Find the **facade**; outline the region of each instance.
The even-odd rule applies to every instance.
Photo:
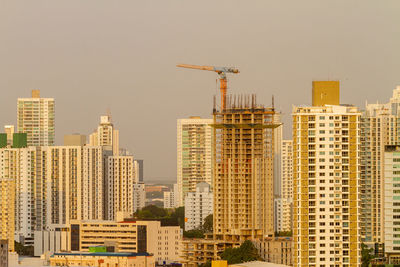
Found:
[[[187,231],[195,229],[198,229],[203,226],[205,218],[209,215],[213,213],[213,194],[211,188],[209,184],[204,182],[196,184],[196,191],[188,193],[185,199],[185,230]]]
[[[400,188],[400,145],[385,145],[384,162],[385,169],[384,170],[384,241],[385,253],[389,264],[400,264]]]
[[[361,262],[360,213],[360,124],[361,113],[354,106],[327,106],[293,107],[293,179],[294,203],[293,221],[294,255],[293,262],[294,266],[360,266]]]
[[[367,104],[364,112],[362,116],[361,127],[361,160],[362,196],[362,220],[361,235],[364,243],[371,245],[378,243],[382,244],[384,241],[384,215],[383,211],[384,207],[384,179],[385,165],[384,163],[385,145],[392,145],[400,143],[400,122],[399,118],[400,102],[400,85],[393,91],[393,95],[389,102],[385,104]]]
[[[124,156],[120,155],[118,156],[111,156],[107,157],[107,177],[105,180],[106,199],[105,204],[106,218],[109,220],[115,220],[117,212],[124,212],[129,214],[132,216],[137,209],[135,209],[135,197],[134,199],[135,189],[134,187],[137,182],[136,177],[135,162],[133,156]]]
[[[18,133],[27,133],[27,138],[28,146],[49,146],[54,145],[55,141],[55,102],[53,98],[40,98],[40,90],[32,90],[32,98],[18,98],[17,117],[17,127]]]
[[[211,119],[202,119],[199,117],[191,117],[188,119],[179,119],[177,122],[177,176],[179,195],[179,206],[184,206],[184,198],[188,192],[194,192],[196,188],[196,184],[200,182],[206,182],[212,185],[212,130],[211,125],[214,121]]]
[[[115,129],[111,121],[111,115],[101,116],[100,120],[100,124],[95,132],[92,133],[89,137],[89,146],[100,146],[104,149],[113,151],[114,156],[119,156],[119,131]]]
[[[276,237],[274,238],[267,238],[253,241],[254,246],[256,247],[260,256],[264,261],[277,264],[281,264],[289,266],[293,266],[293,239],[290,237]]]
[[[274,108],[266,108],[255,103],[255,96],[229,98],[226,109],[219,111],[214,108],[213,114],[214,118],[213,131],[215,143],[213,147],[214,159],[214,170],[215,176],[213,189],[214,195],[214,239],[228,241],[243,241],[249,239],[260,238],[274,235],[274,199],[273,184],[274,142],[275,114]]]
[[[1,214],[0,219],[0,240],[8,240],[8,250],[13,253],[14,249],[14,240],[15,218],[15,181],[10,177],[0,177],[0,210]]]
[[[133,185],[133,208],[134,212],[141,209],[145,207],[146,201],[145,183],[138,183]]]
[[[176,184],[174,184],[172,189],[173,190],[162,193],[164,194],[164,208],[177,208],[179,205],[179,198],[178,185]]]
[[[54,253],[50,258],[50,266],[82,266],[105,267],[155,267],[154,257],[147,253],[114,253],[110,252],[94,253],[87,253],[78,252],[74,253]]]

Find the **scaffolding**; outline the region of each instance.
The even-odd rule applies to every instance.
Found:
[[[213,146],[214,170],[214,239],[229,241],[243,241],[248,239],[261,238],[273,235],[274,229],[273,212],[274,208],[273,175],[274,145],[274,129],[280,125],[274,122],[275,111],[273,107],[266,107],[256,104],[256,95],[228,95],[225,108],[217,110],[214,99],[213,119],[214,117],[213,132],[215,141]]]

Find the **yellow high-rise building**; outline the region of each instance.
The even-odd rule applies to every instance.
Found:
[[[312,84],[312,106],[335,105],[339,105],[340,103],[340,88],[339,81],[313,81]]]
[[[294,254],[293,261],[295,266],[341,266],[345,267],[360,266],[361,262],[360,210],[360,120],[361,114],[355,106],[324,105],[326,106],[294,107],[293,112],[293,185],[294,199],[293,224]]]
[[[0,178],[0,235],[0,239],[8,239],[8,247],[9,251],[14,251],[14,240],[15,218],[15,181],[10,178]]]

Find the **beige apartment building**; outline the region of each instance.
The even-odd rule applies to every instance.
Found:
[[[134,158],[130,155],[121,155],[117,156],[111,156],[107,157],[107,177],[105,180],[105,206],[104,208],[106,215],[105,219],[111,220],[115,220],[117,212],[124,212],[132,216],[135,211],[135,186],[138,182],[136,179]]]
[[[14,249],[14,240],[15,218],[15,181],[10,177],[0,177],[0,235],[0,239],[8,240],[8,250],[12,252]]]
[[[32,90],[32,94],[31,98],[18,98],[17,109],[17,131],[20,133],[27,133],[27,140],[28,146],[49,146],[54,145],[55,141],[55,102],[53,98],[40,98],[40,90]]]
[[[253,241],[254,246],[256,247],[260,256],[264,261],[277,264],[281,264],[289,266],[293,266],[293,239],[290,237],[271,237],[267,238]]]
[[[71,251],[79,251],[88,252],[90,247],[108,245],[115,246],[115,252],[135,252],[140,253],[147,252],[153,254],[156,261],[161,264],[165,261],[166,263],[179,262],[180,241],[182,236],[181,230],[179,226],[161,226],[160,221],[123,221],[119,222],[105,221],[72,221],[70,226],[71,230],[70,241],[65,243],[71,244]]]
[[[96,130],[89,136],[89,146],[100,146],[107,150],[112,150],[114,156],[119,156],[119,131],[115,129],[111,121],[111,115],[100,116],[100,123]]]
[[[360,126],[361,114],[356,107],[347,105],[330,105],[321,101],[318,106],[293,107],[293,181],[294,199],[293,226],[294,251],[293,262],[294,266],[317,266],[321,267],[336,266],[360,266],[361,262],[360,209]],[[328,99],[337,99],[328,95],[321,94],[316,96]],[[326,82],[329,88],[332,86],[331,82]]]
[[[203,119],[199,117],[191,117],[187,119],[178,119],[177,124],[177,176],[179,196],[179,206],[184,206],[184,199],[188,192],[194,192],[196,189],[196,184],[200,182],[206,182],[212,185],[212,146],[213,138],[211,124],[213,123],[213,119]]]

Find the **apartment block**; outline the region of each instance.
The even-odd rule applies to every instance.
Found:
[[[196,192],[189,192],[185,199],[185,230],[187,231],[201,228],[203,225],[207,216],[213,213],[213,194],[211,188],[209,184],[204,182],[196,184]]]
[[[362,221],[361,234],[363,242],[370,245],[377,243],[382,244],[384,241],[384,185],[384,179],[385,165],[384,163],[385,145],[394,145],[400,143],[400,122],[399,118],[400,102],[400,85],[393,91],[393,95],[388,103],[382,104],[377,103],[371,104],[367,103],[361,119],[361,162],[362,200],[361,209],[362,207]]]
[[[274,235],[274,194],[273,190],[274,136],[274,129],[278,126],[275,122],[275,113],[274,108],[268,108],[255,104],[255,95],[250,96],[230,96],[227,100],[227,108],[220,110],[214,109],[213,114],[214,118],[213,131],[215,143],[213,147],[214,159],[214,170],[215,176],[213,189],[214,195],[214,239],[228,241],[243,241],[249,239],[260,238]]]
[[[384,244],[386,257],[389,264],[400,264],[400,145],[386,145],[384,155],[384,167],[385,165],[384,174],[384,221]]]
[[[168,191],[163,193],[164,201],[164,208],[177,208],[179,205],[179,196],[178,185],[176,184],[174,184],[172,190]]]
[[[105,180],[105,187],[106,195],[105,206],[104,208],[107,214],[106,217],[109,220],[115,220],[117,212],[124,212],[129,214],[132,216],[135,211],[135,197],[134,199],[135,189],[134,187],[137,182],[136,177],[135,162],[133,156],[125,155],[121,155],[117,156],[111,156],[107,157],[107,177]]]
[[[133,184],[133,208],[134,212],[141,209],[145,207],[146,197],[145,184],[143,183]]]
[[[281,212],[277,214],[280,221],[279,226],[276,231],[292,231],[293,195],[293,140],[283,140],[281,147],[281,192],[280,196]]]
[[[40,98],[40,90],[32,90],[32,94],[31,98],[18,98],[17,109],[17,131],[20,133],[27,133],[27,138],[28,146],[49,146],[54,145],[55,139],[55,102],[53,98]]]
[[[213,119],[203,119],[199,117],[191,117],[187,119],[179,119],[177,122],[177,176],[179,195],[179,206],[184,206],[184,198],[188,192],[194,192],[196,189],[196,184],[200,182],[206,182],[212,185],[212,146],[213,138],[211,124],[213,123]]]
[[[361,262],[360,211],[360,126],[361,114],[356,107],[345,105],[326,105],[322,106],[293,107],[293,184],[294,200],[293,225],[294,253],[293,262],[294,266],[360,266]]]
[[[100,116],[100,123],[96,130],[89,136],[89,146],[100,146],[104,149],[113,151],[114,156],[119,156],[119,131],[115,129],[111,121],[111,115]]]

